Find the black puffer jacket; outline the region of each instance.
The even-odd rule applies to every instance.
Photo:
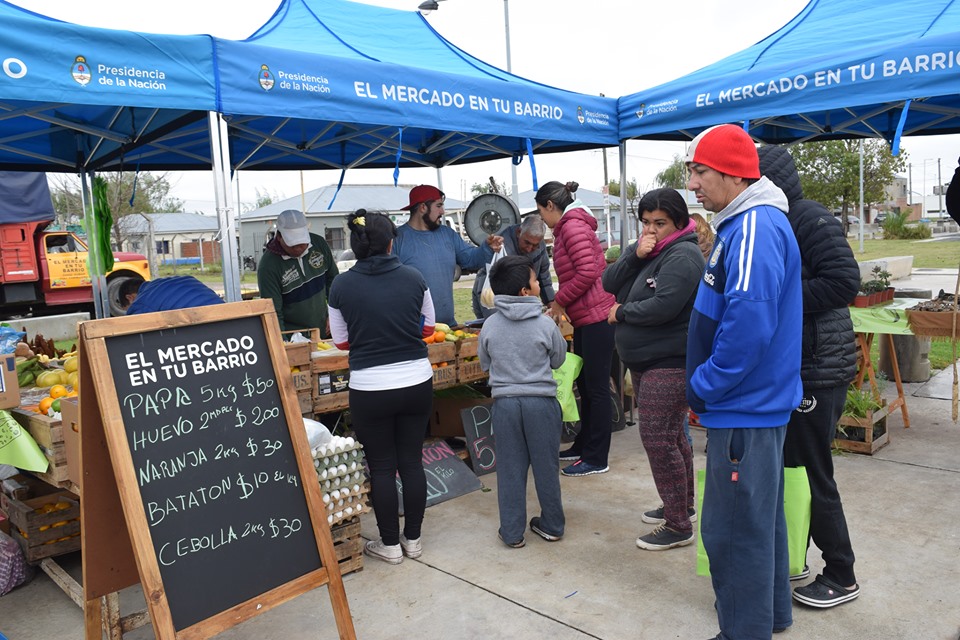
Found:
[[[815,201],[804,199],[798,172],[786,147],[766,146],[759,149],[761,173],[783,190],[789,201],[788,218],[799,245],[802,265],[803,311],[803,331],[801,377],[805,387],[818,388],[844,386],[850,383],[856,372],[855,338],[848,307],[859,289],[860,271],[852,251],[843,233],[841,224],[825,207]]]

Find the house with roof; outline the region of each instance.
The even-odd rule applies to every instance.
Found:
[[[242,256],[253,256],[258,262],[264,245],[272,235],[276,218],[283,210],[294,209],[303,211],[310,225],[310,232],[325,238],[335,256],[349,247],[349,233],[346,222],[347,216],[360,208],[387,212],[396,224],[403,224],[408,218],[407,212],[402,210],[409,202],[409,192],[415,185],[342,185],[338,190],[337,185],[328,185],[291,198],[287,198],[258,209],[241,213],[237,223],[240,239],[240,251]],[[458,212],[462,212],[466,203],[448,196],[445,202],[450,225],[456,220]]]
[[[122,249],[147,255],[153,266],[165,264],[221,264],[220,234],[217,217],[193,213],[140,213],[125,215],[117,221],[121,237],[117,239]]]

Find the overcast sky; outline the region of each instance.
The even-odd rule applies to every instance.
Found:
[[[806,5],[806,0],[693,0],[657,2],[630,0],[508,0],[512,73],[546,84],[582,93],[621,96],[664,83],[752,45],[785,24]],[[11,0],[14,4],[66,21],[94,26],[176,34],[207,33],[225,38],[244,39],[270,18],[280,0],[165,0],[161,4],[139,0]],[[440,9],[426,18],[437,31],[460,48],[492,64],[506,68],[504,0],[441,0]],[[925,163],[927,192],[937,183],[937,158],[941,159],[942,178],[949,181],[960,154],[960,136],[905,137],[902,144],[913,165],[913,190],[923,191]],[[604,184],[603,152],[595,151],[536,156],[538,182],[576,180],[582,187],[597,190]],[[630,141],[627,146],[627,176],[644,188],[651,187],[654,175],[685,149],[682,143]],[[464,199],[472,185],[492,177],[510,186],[510,161],[504,161],[448,167],[442,173],[443,189],[449,196]],[[253,203],[257,190],[281,197],[300,196],[301,173],[293,172],[241,172],[239,186],[241,202]],[[207,172],[173,173],[174,196],[187,201],[187,209],[214,213],[212,176]],[[392,183],[392,170],[357,169],[347,173],[345,182],[355,184]],[[339,171],[305,171],[303,185],[307,191],[339,181]],[[436,169],[401,169],[400,183],[438,183]],[[416,10],[420,0],[362,0],[367,3],[404,10]],[[609,178],[619,179],[619,149],[606,150]],[[533,187],[526,161],[517,171],[520,192]]]

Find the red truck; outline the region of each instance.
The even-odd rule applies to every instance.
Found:
[[[86,243],[71,231],[46,231],[54,217],[45,174],[0,173],[0,319],[29,313],[43,315],[93,309],[91,278],[87,266],[88,249]],[[124,315],[119,299],[119,288],[127,279],[150,280],[149,264],[145,256],[136,253],[114,252],[114,268],[106,276],[110,315]]]

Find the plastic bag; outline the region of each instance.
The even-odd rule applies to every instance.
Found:
[[[15,352],[17,343],[25,340],[27,333],[14,330],[9,326],[0,326],[0,354],[11,354]]]
[[[579,411],[573,389],[573,384],[582,369],[583,361],[579,355],[572,353],[567,353],[564,363],[560,368],[553,370],[553,376],[557,383],[557,398],[560,404],[562,412],[562,421],[567,422],[575,422],[580,420]]]
[[[491,309],[495,309],[495,296],[490,283],[490,275],[492,267],[498,260],[506,255],[502,246],[501,249],[494,253],[490,261],[486,266],[485,279],[481,292],[480,299],[480,303],[484,308]]]
[[[327,427],[321,422],[305,417],[303,420],[305,427],[309,445],[312,450],[330,442],[333,436]]]

